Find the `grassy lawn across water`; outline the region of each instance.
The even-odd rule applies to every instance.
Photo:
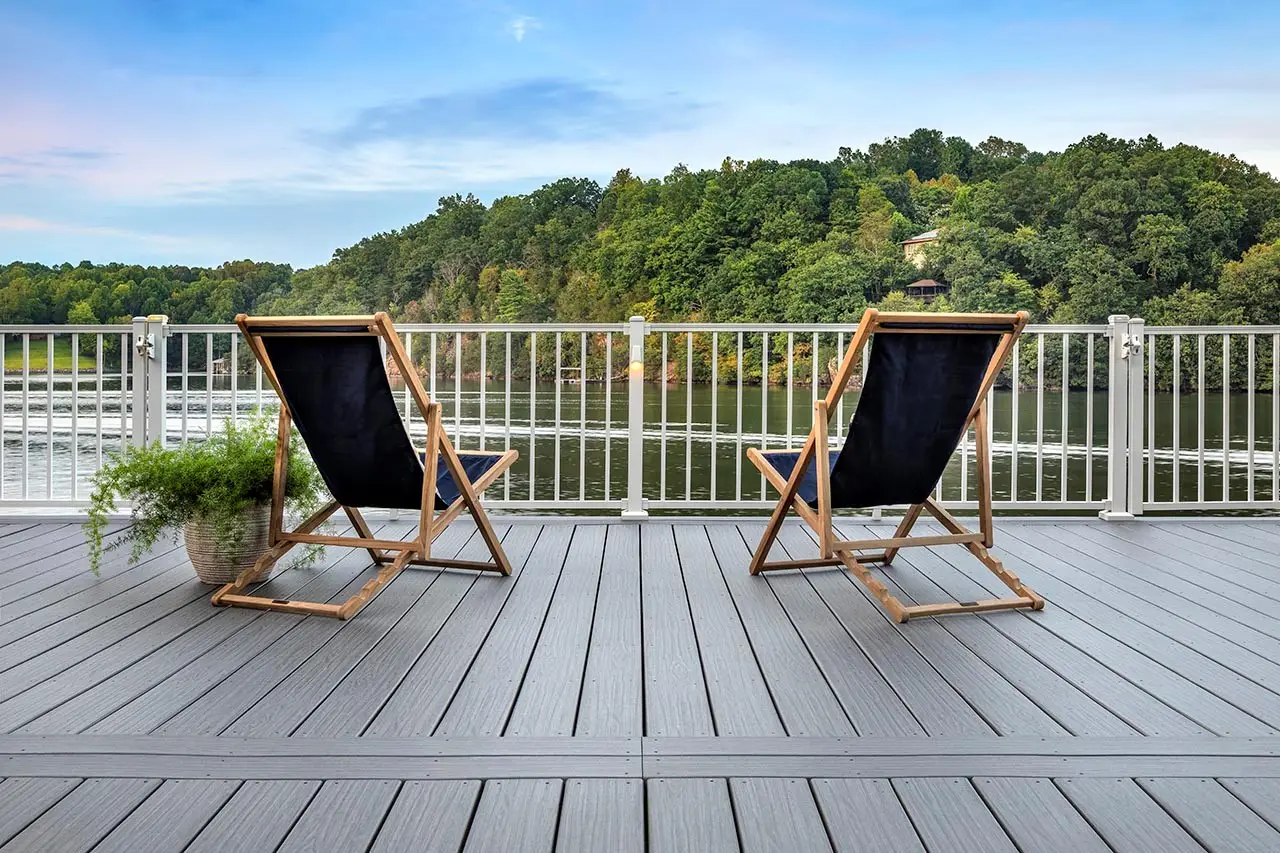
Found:
[[[4,342],[4,372],[9,373],[21,373],[23,361],[21,340],[15,337],[7,337]],[[69,336],[57,336],[54,340],[54,372],[70,372],[72,365],[71,340]],[[44,373],[47,369],[47,343],[45,339],[32,339],[30,343],[30,354],[29,363],[31,373]],[[96,365],[95,358],[85,353],[86,343],[92,346],[92,340],[86,341],[82,335],[79,365],[81,370],[94,369]]]

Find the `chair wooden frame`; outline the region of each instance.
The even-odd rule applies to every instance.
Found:
[[[815,403],[814,426],[789,477],[784,477],[757,448],[748,448],[747,457],[781,494],[749,565],[752,576],[765,571],[841,565],[851,571],[878,599],[897,623],[928,616],[1020,608],[1043,609],[1044,599],[1026,586],[989,552],[994,539],[991,499],[991,462],[988,435],[988,394],[1030,317],[1025,311],[1010,315],[976,314],[881,313],[869,308],[864,314],[826,396]],[[889,327],[893,333],[955,333],[972,324],[1008,326],[996,348],[965,423],[965,430],[975,427],[979,528],[977,533],[964,528],[955,517],[930,497],[908,508],[892,537],[839,541],[834,534],[829,466],[822,460],[816,464],[817,508],[813,508],[798,494],[803,475],[819,451],[829,452],[828,425],[830,414],[842,396],[861,355],[878,328]],[[961,544],[1016,594],[1012,597],[938,604],[905,605],[865,566],[870,563],[891,564],[899,549],[943,544]],[[819,558],[767,562],[767,557],[791,509],[817,534],[820,553]],[[935,517],[948,532],[940,535],[910,537],[910,532],[924,511]]]
[[[486,571],[509,575],[512,568],[478,497],[519,457],[517,451],[456,451],[442,426],[440,405],[430,400],[387,314],[380,312],[370,317],[287,317],[253,318],[240,314],[235,321],[281,401],[270,517],[269,550],[252,566],[212,596],[213,605],[239,606],[350,619],[408,564]],[[291,531],[284,529],[284,497],[292,420],[270,359],[260,339],[264,335],[325,335],[371,335],[382,339],[427,426],[423,483],[418,535],[410,540],[383,540],[375,538],[358,508],[330,501]],[[351,598],[342,604],[280,599],[244,594],[246,588],[263,578],[283,555],[300,543],[365,548],[381,570]],[[469,510],[493,559],[488,562],[433,558],[430,543],[465,509]],[[458,489],[459,497],[437,513],[435,509],[437,464],[441,455]],[[359,536],[330,536],[313,532],[341,507]],[[465,455],[498,456],[498,461],[473,482],[467,478],[459,457]],[[363,326],[367,331],[349,331],[354,326]],[[306,332],[290,331],[301,327],[315,330]],[[325,332],[325,326],[342,331]]]

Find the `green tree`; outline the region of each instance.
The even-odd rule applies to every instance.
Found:
[[[526,280],[526,276],[520,270],[508,269],[502,272],[498,291],[498,319],[502,322],[527,322],[537,319],[536,302],[534,295]]]
[[[857,321],[867,306],[865,291],[872,272],[871,265],[864,260],[831,251],[812,263],[791,269],[779,281],[783,319],[789,322]]]
[[[1280,324],[1280,240],[1269,244],[1259,244],[1246,251],[1240,260],[1227,263],[1223,268],[1219,289],[1221,300],[1227,310],[1238,310],[1247,322],[1261,324]]]
[[[1134,256],[1145,268],[1152,283],[1174,283],[1186,272],[1187,266],[1186,254],[1190,246],[1189,228],[1166,214],[1153,214],[1140,217],[1133,233],[1132,243]]]
[[[1067,261],[1065,272],[1068,297],[1053,320],[1072,323],[1103,323],[1110,314],[1132,314],[1137,306],[1135,296],[1137,279],[1132,269],[1103,247],[1097,246],[1078,252]]]

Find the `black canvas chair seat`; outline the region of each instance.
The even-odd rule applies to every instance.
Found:
[[[214,595],[213,603],[349,618],[408,564],[487,570],[510,574],[510,565],[477,496],[516,460],[516,452],[457,452],[442,429],[439,405],[430,401],[387,315],[369,317],[315,318],[236,318],[245,339],[281,399],[279,442],[284,450],[295,425],[334,500],[292,531],[283,530],[283,507],[287,477],[287,452],[277,454],[270,529],[270,548],[256,564]],[[243,594],[248,585],[262,578],[282,555],[298,543],[363,547],[383,569],[352,598],[343,604],[283,600]],[[470,511],[494,561],[439,560],[430,556],[431,541],[465,509]],[[418,511],[419,527],[416,537],[405,540],[375,538],[358,510],[369,507]],[[390,355],[428,427],[425,449],[414,446],[392,391],[384,359]],[[359,535],[350,537],[320,535],[313,532],[339,507],[344,510]]]
[[[1043,601],[985,551],[992,539],[989,447],[987,439],[987,394],[1028,319],[1027,315],[883,314],[869,308],[860,323],[827,396],[815,403],[814,427],[800,451],[748,451],[748,457],[782,494],[751,562],[751,572],[822,565],[845,565],[863,581],[898,621],[943,613],[1043,606]],[[1015,598],[953,604],[904,606],[861,563],[890,562],[901,547],[950,543],[963,544],[1018,594]],[[931,497],[963,436],[972,425],[976,432],[981,533],[967,531]],[[837,541],[834,535],[832,510],[907,505],[908,511],[893,537]],[[821,559],[765,562],[787,512],[794,510],[818,533]],[[854,365],[873,339],[862,389],[842,449],[829,450],[828,418],[853,374]],[[941,536],[907,537],[923,509],[935,516],[949,533]],[[881,547],[880,553],[858,553]]]

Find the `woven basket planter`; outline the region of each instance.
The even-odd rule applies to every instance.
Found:
[[[232,581],[245,569],[250,568],[269,547],[269,505],[259,504],[245,511],[241,525],[243,535],[233,550],[229,543],[218,542],[214,525],[201,519],[192,519],[183,526],[184,541],[189,558],[199,579],[206,584],[223,585]]]

